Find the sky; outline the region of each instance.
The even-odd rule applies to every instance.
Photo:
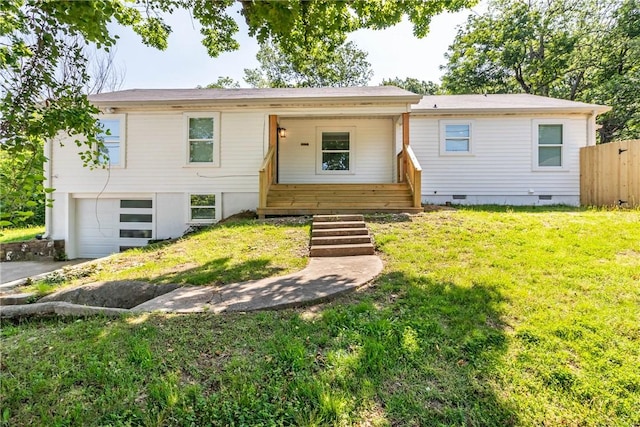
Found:
[[[242,87],[248,86],[243,80],[245,68],[256,68],[258,63],[255,57],[258,50],[257,42],[248,36],[246,24],[238,14],[240,30],[236,37],[240,44],[240,50],[223,54],[216,58],[209,57],[203,45],[197,25],[185,11],[180,11],[166,17],[166,22],[174,29],[169,38],[168,50],[162,51],[143,45],[137,35],[127,28],[117,27],[113,29],[120,35],[115,56],[115,64],[124,70],[125,76],[121,89],[146,88],[193,88],[199,85],[204,86],[217,80],[219,76],[228,76],[239,82]],[[385,30],[361,30],[350,35],[348,40],[355,42],[359,48],[368,52],[374,75],[369,84],[378,86],[384,78],[408,77],[439,82],[441,74],[439,66],[445,63],[444,55],[455,36],[458,26],[463,24],[470,13],[481,13],[485,8],[482,3],[471,10],[435,16],[432,20],[430,34],[421,40],[413,36],[411,24],[406,21]]]

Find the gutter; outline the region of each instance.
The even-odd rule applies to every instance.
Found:
[[[108,100],[102,99],[89,99],[94,106],[102,107],[149,106],[151,105],[170,106],[180,105],[179,106],[191,105],[196,106],[251,106],[264,107],[301,106],[311,105],[342,104],[350,106],[357,105],[388,104],[414,104],[422,98],[418,95],[414,96],[384,97],[319,97],[311,98],[293,97],[249,99],[245,98],[225,99],[133,99],[129,100],[117,99]]]
[[[579,113],[591,115],[594,114],[600,114],[611,110],[611,107],[602,106],[598,109],[594,109],[593,107],[585,108],[550,107],[530,108],[464,108],[460,109],[454,108],[436,108],[420,109],[412,108],[410,113],[417,115],[433,115],[470,114],[480,114],[484,115],[491,114],[532,114],[555,113],[563,113],[572,114]]]
[[[588,117],[586,126],[587,128],[587,146],[592,146],[596,145],[596,139],[597,141],[596,132],[596,118],[598,114],[598,111],[594,109]]]
[[[52,155],[52,144],[51,140],[46,140],[44,146],[45,158],[44,170],[46,185],[46,187],[52,188],[52,165],[51,161]],[[52,207],[50,205],[53,201],[53,193],[45,193],[46,204],[45,209],[45,232],[42,239],[49,239],[53,233],[52,212]]]

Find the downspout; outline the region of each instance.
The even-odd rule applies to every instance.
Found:
[[[587,122],[587,146],[592,146],[596,145],[596,120],[597,112],[596,110],[592,110],[588,117]]]
[[[44,164],[45,188],[52,188],[52,166],[51,162],[52,154],[52,141],[47,139],[44,144],[44,153],[46,158]],[[52,209],[51,205],[53,201],[53,192],[46,192],[45,195],[46,200],[45,209],[45,234],[43,235],[43,239],[49,239],[53,234]]]

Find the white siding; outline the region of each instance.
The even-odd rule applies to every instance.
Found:
[[[221,154],[220,167],[187,166],[187,143],[185,135],[185,121],[182,113],[130,113],[126,115],[127,124],[126,153],[126,168],[97,169],[91,170],[82,166],[73,142],[67,142],[63,148],[55,142],[53,148],[52,187],[61,192],[80,193],[169,192],[219,192],[223,191],[246,192],[258,192],[258,171],[264,156],[264,139],[265,115],[261,113],[221,113]]]
[[[232,215],[240,212],[244,210],[254,210],[258,205],[259,194],[257,193],[222,193],[222,217],[226,218]]]
[[[107,242],[103,235],[95,236],[87,200],[114,200],[146,194],[154,198],[155,239],[180,237],[189,227],[189,193],[217,194],[234,193],[238,198],[227,207],[237,210],[223,209],[222,196],[218,201],[218,209],[228,215],[247,209],[257,208],[258,172],[265,154],[266,116],[263,112],[223,112],[220,116],[220,167],[187,165],[186,121],[183,112],[158,111],[153,113],[131,112],[126,114],[126,149],[120,153],[126,157],[126,168],[93,169],[83,167],[74,142],[69,139],[62,146],[55,140],[52,145],[51,160],[51,182],[46,183],[57,190],[53,195],[55,200],[48,226],[51,237],[65,239],[68,257],[103,255],[119,247],[115,242]],[[93,238],[95,250],[89,250]]]
[[[157,193],[155,197],[154,213],[156,226],[156,238],[161,239],[176,238],[182,236],[189,227],[187,223],[188,219],[188,194],[184,193]]]
[[[278,125],[287,129],[287,137],[280,139],[279,152],[279,183],[389,183],[393,181],[393,164],[395,160],[394,147],[393,122],[391,118],[356,119],[352,118],[336,119],[305,119],[281,118]],[[354,155],[355,159],[355,170],[353,174],[339,174],[333,175],[316,173],[317,151],[317,127],[355,127]]]
[[[579,148],[587,144],[587,127],[586,116],[548,116],[550,120],[562,120],[565,127],[564,171],[546,171],[534,170],[533,164],[535,145],[533,139],[533,119],[529,117],[504,116],[500,117],[465,117],[473,122],[472,142],[473,155],[453,156],[441,155],[439,118],[415,116],[411,118],[410,138],[412,147],[422,167],[422,194],[424,202],[439,203],[450,201],[464,203],[460,200],[452,200],[452,195],[467,195],[467,203],[501,203],[537,204],[539,194],[557,196],[553,203],[576,203],[579,199]],[[546,119],[537,116],[535,120]]]

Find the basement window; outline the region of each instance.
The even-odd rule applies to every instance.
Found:
[[[208,223],[215,222],[218,218],[219,209],[217,209],[217,201],[220,199],[214,194],[190,194],[189,199],[190,197],[190,222],[195,223]]]

